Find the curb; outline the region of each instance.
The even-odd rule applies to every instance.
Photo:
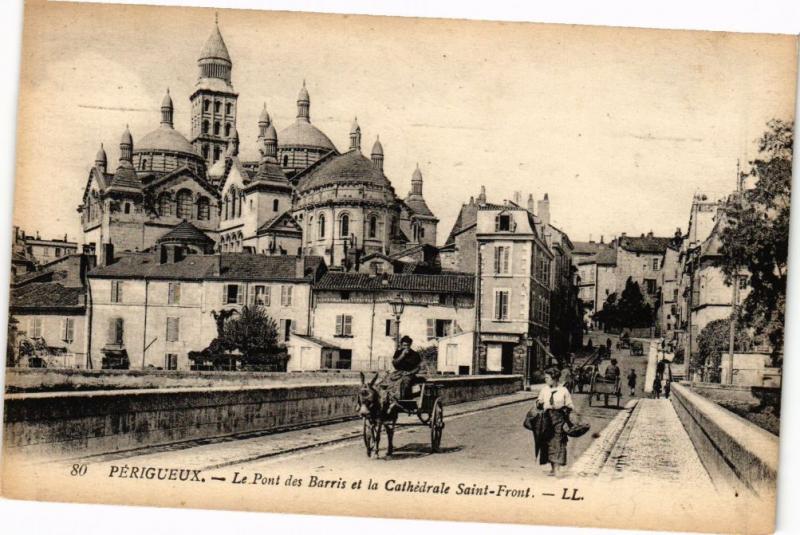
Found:
[[[638,406],[639,399],[628,400],[625,407],[600,433],[589,448],[582,454],[569,470],[569,474],[578,477],[597,477],[603,472],[607,463],[621,436],[629,427],[630,418]]]

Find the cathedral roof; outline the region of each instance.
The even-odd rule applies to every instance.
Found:
[[[423,197],[419,195],[410,195],[404,200],[405,204],[415,213],[413,214],[426,217],[436,217],[429,208],[426,203]]]
[[[278,134],[279,144],[280,148],[291,147],[306,147],[319,148],[327,151],[336,149],[331,140],[320,130],[304,118],[298,118],[294,123],[284,129]]]
[[[282,169],[278,164],[278,163],[269,159],[262,159],[259,163],[257,171],[249,176],[251,180],[248,186],[259,182],[276,183],[283,186],[290,187],[288,180]]]
[[[220,59],[232,63],[228,51],[217,24],[216,23],[211,34],[204,45],[200,55],[200,59]]]
[[[333,184],[346,183],[361,183],[386,187],[392,186],[381,170],[371,160],[367,158],[358,150],[353,150],[341,155],[336,155],[328,158],[301,178],[298,187],[300,191],[304,191]]]
[[[145,151],[160,150],[187,153],[196,155],[193,147],[183,135],[173,128],[167,125],[162,124],[160,127],[141,138],[134,148],[134,153]]]
[[[158,243],[171,242],[181,242],[204,243],[213,242],[213,240],[200,230],[189,222],[184,220],[162,236],[157,241]]]
[[[122,165],[122,162],[111,179],[108,189],[114,190],[137,191],[141,191],[141,182],[132,166],[128,165]]]

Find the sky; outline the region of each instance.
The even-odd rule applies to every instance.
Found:
[[[238,128],[244,157],[256,155],[257,117],[264,101],[278,131],[295,120],[297,93],[305,78],[311,99],[311,120],[344,152],[354,115],[362,128],[362,149],[368,153],[378,133],[385,150],[385,172],[402,198],[408,193],[415,164],[421,165],[426,202],[439,218],[439,242],[447,236],[460,207],[485,184],[490,202],[501,202],[519,191],[538,199],[548,193],[552,222],[576,241],[646,233],[671,236],[677,227],[686,230],[692,197],[698,190],[716,198],[734,189],[737,159],[744,165],[756,155],[755,142],[771,118],[793,119],[796,70],[796,38],[787,36],[399,18],[218,10],[219,25],[233,61],[233,86],[239,94]],[[14,222],[28,232],[81,241],[78,208],[99,143],[105,144],[111,170],[117,166],[119,137],[128,123],[135,141],[159,126],[161,98],[168,87],[175,105],[174,127],[189,135],[189,96],[197,79],[197,57],[214,24],[214,9],[31,3],[25,13],[20,92]]]

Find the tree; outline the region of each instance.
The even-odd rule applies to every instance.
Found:
[[[779,365],[783,349],[787,271],[788,244],[793,132],[793,122],[774,119],[767,124],[768,130],[760,137],[758,158],[749,162],[750,171],[742,174],[742,179],[749,176],[756,180],[754,187],[732,196],[725,206],[726,225],[721,234],[721,255],[718,261],[729,285],[738,283],[738,278],[748,274],[750,291],[742,302],[738,322],[740,328],[752,328],[756,337],[766,336],[772,348],[774,362]]]
[[[709,322],[700,332],[697,339],[698,351],[692,359],[692,368],[698,369],[709,365],[711,376],[706,380],[719,381],[719,368],[723,354],[729,351],[730,319],[725,318]],[[734,348],[739,351],[748,350],[753,342],[745,330],[736,330]]]
[[[629,277],[620,298],[617,308],[618,321],[621,327],[627,327],[631,328],[652,326],[653,321],[653,310],[651,305],[646,302],[640,288],[638,283],[634,281]]]
[[[278,328],[276,322],[266,312],[263,307],[256,305],[254,306],[244,306],[239,315],[225,322],[221,340],[221,345],[229,351],[238,351],[241,355],[243,366],[270,366],[280,355],[285,354],[285,348],[278,340]]]
[[[617,292],[613,292],[608,295],[602,309],[595,314],[595,319],[601,323],[602,323],[605,328],[614,328],[618,327],[616,320],[617,316]]]

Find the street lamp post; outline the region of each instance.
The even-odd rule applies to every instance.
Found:
[[[530,361],[531,349],[533,345],[533,339],[528,333],[524,333],[522,340],[525,345],[526,349],[526,354],[524,366],[524,387],[525,389],[529,388],[530,384]]]
[[[404,301],[400,295],[398,294],[395,299],[389,301],[394,316],[395,322],[395,335],[396,349],[399,349],[400,345],[400,319],[402,314],[404,310],[405,305]]]

